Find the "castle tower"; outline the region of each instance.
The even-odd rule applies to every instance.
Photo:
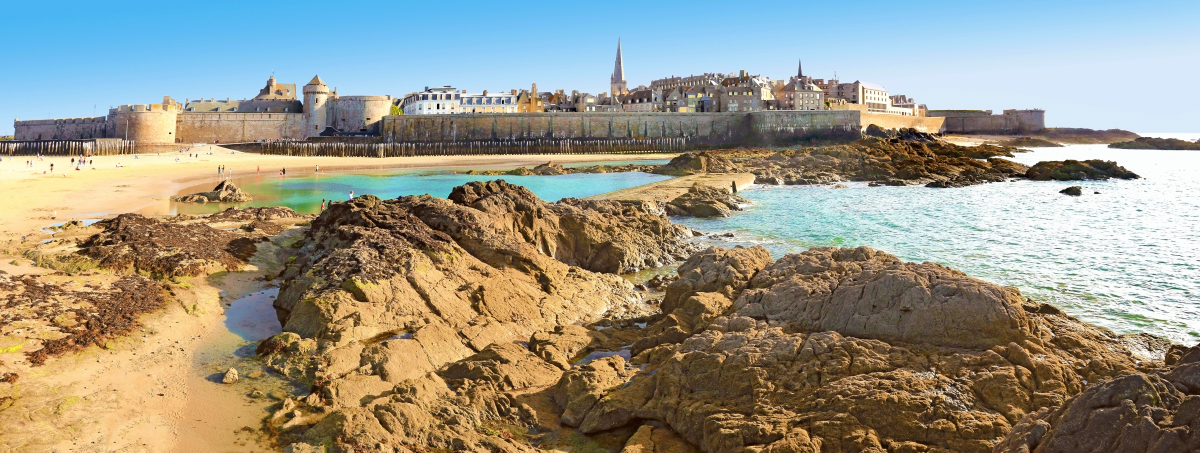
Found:
[[[304,137],[309,137],[316,136],[328,126],[328,120],[329,104],[331,93],[327,85],[316,75],[308,84],[303,87],[305,127]]]
[[[614,97],[618,95],[627,94],[628,92],[623,66],[623,62],[620,39],[619,38],[615,62],[614,71],[611,77],[610,86],[610,91]]]

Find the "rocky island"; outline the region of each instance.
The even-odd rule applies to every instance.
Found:
[[[1124,149],[1147,149],[1170,150],[1200,150],[1200,140],[1193,142],[1171,138],[1164,138],[1140,137],[1134,140],[1122,142],[1112,143],[1108,145],[1109,148]]]
[[[173,197],[171,201],[190,203],[244,203],[253,201],[251,196],[228,180],[224,180],[217,185],[211,191]]]

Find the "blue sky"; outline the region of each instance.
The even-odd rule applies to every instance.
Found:
[[[10,92],[0,100],[0,135],[12,134],[11,120],[104,115],[111,105],[158,102],[166,95],[176,98],[252,98],[272,72],[282,82],[303,85],[316,73],[343,95],[404,94],[431,86],[448,84],[474,92],[525,88],[536,82],[540,90],[607,91],[618,36],[623,40],[627,79],[632,87],[662,76],[745,70],[780,79],[795,73],[797,58],[803,58],[807,76],[875,82],[936,109],[1044,108],[1049,126],[1129,129],[1142,132],[1200,132],[1200,1],[1119,2],[1047,1],[918,2],[850,1],[733,3],[727,2],[394,2],[340,4],[336,2],[13,2],[5,6],[7,19],[0,32],[5,55],[0,82]]]

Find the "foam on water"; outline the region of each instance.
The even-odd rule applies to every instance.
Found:
[[[911,261],[935,261],[996,284],[1016,286],[1029,297],[1058,306],[1073,316],[1122,332],[1149,332],[1191,345],[1200,340],[1200,181],[1200,152],[1108,149],[1103,145],[1077,145],[1060,148],[1040,148],[1012,159],[1028,165],[1045,160],[1080,159],[1114,160],[1145,178],[1132,181],[1039,182],[1025,181],[987,184],[958,189],[933,189],[921,187],[868,187],[864,184],[846,184],[850,187],[836,190],[828,186],[759,186],[738,194],[755,202],[745,211],[724,219],[675,219],[704,232],[735,232],[735,237],[718,241],[724,245],[764,245],[776,257],[818,246],[869,246]],[[1082,185],[1085,194],[1077,198],[1057,193],[1070,185]]]

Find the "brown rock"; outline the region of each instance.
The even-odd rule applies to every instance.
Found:
[[[178,202],[184,202],[205,203],[209,202],[222,203],[244,203],[252,201],[252,197],[229,181],[225,180],[219,183],[212,191],[193,194],[183,196],[173,197],[172,200]]]
[[[666,203],[666,210],[668,214],[678,216],[711,217],[728,217],[731,211],[741,211],[740,204],[750,202],[744,198],[731,194],[724,189],[696,184],[684,194]]]

